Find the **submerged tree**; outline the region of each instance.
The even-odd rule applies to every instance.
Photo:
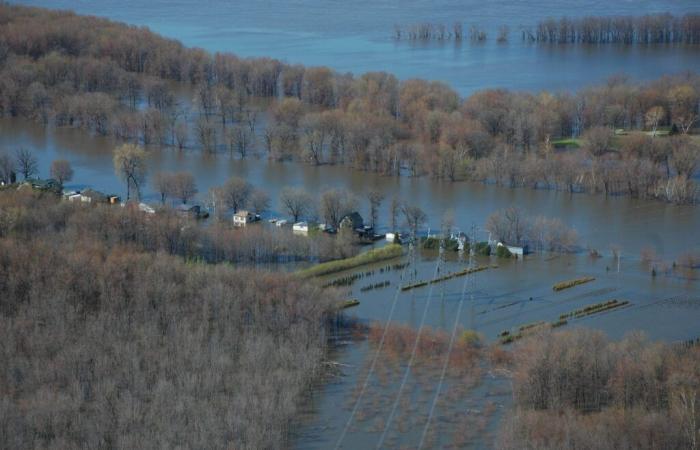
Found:
[[[52,162],[50,169],[50,175],[53,179],[57,180],[60,185],[63,186],[65,182],[71,181],[73,177],[74,173],[72,168],[70,162],[66,160],[56,160]]]
[[[313,199],[309,193],[302,188],[286,187],[282,189],[280,196],[280,205],[287,213],[293,217],[294,222],[298,222],[300,218],[311,213],[313,210]]]
[[[31,151],[25,148],[21,148],[16,151],[15,156],[17,170],[21,173],[25,181],[26,180],[33,176],[38,174],[38,161]]]
[[[127,201],[131,199],[132,190],[134,191],[138,200],[140,197],[140,190],[142,185],[145,181],[147,173],[147,166],[146,153],[141,147],[130,144],[124,144],[114,150],[113,162],[116,175],[126,183],[127,187]]]

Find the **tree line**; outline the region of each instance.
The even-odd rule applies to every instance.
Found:
[[[196,147],[207,153],[228,153],[244,159],[253,151],[264,152],[271,160],[297,160],[316,165],[343,164],[355,169],[393,175],[426,176],[448,180],[474,180],[515,186],[651,198],[680,203],[697,201],[697,184],[693,179],[699,155],[697,139],[691,136],[700,115],[700,77],[690,73],[664,77],[648,83],[634,83],[623,77],[612,77],[607,83],[572,93],[525,93],[500,89],[479,91],[463,99],[445,84],[416,79],[401,81],[389,73],[373,72],[357,76],[337,73],[327,68],[290,65],[265,58],[251,59],[187,48],[142,29],[91,17],[1,4],[0,55],[0,110],[4,115],[28,117],[58,126],[76,126],[144,146]],[[568,137],[575,145],[562,149]],[[262,131],[259,116],[265,119]]]
[[[558,20],[550,18],[538,23],[534,31],[530,29],[524,29],[522,34],[523,40],[548,43],[569,44],[608,44],[612,43],[623,44],[700,44],[700,15],[691,13],[680,16],[666,14],[651,14],[640,16],[590,16],[578,18],[563,17]]]
[[[640,449],[697,449],[700,442],[699,414],[700,359],[697,345],[676,346],[651,342],[639,333],[634,333],[617,342],[612,341],[599,331],[581,329],[568,332],[546,333],[526,339],[514,350],[513,385],[514,409],[503,421],[496,447],[500,449],[575,449],[582,448],[611,449],[631,448]]]
[[[193,233],[172,217],[135,215],[127,209],[103,207],[85,208],[56,200],[55,196],[15,190],[0,190],[0,325],[3,337],[0,343],[2,398],[0,405],[0,448],[76,447],[152,448],[185,446],[192,448],[284,448],[289,442],[289,431],[299,405],[323,369],[336,299],[333,293],[283,274],[233,267],[228,264],[203,264],[168,254],[174,233]],[[198,240],[188,237],[180,243],[199,253]]]

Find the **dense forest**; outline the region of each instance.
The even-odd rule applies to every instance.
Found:
[[[696,202],[699,192],[695,181],[700,143],[693,133],[700,111],[700,76],[688,72],[639,85],[619,75],[604,84],[572,93],[526,93],[499,89],[480,91],[463,100],[445,84],[416,79],[401,81],[389,73],[375,72],[359,76],[337,73],[325,67],[302,67],[267,58],[244,59],[224,52],[214,54],[157,36],[146,29],[68,13],[0,4],[0,112],[5,115],[27,117],[54,126],[71,126],[145,145],[199,148],[203,153],[228,153],[244,158],[253,151],[263,151],[274,160],[298,159],[314,164],[344,164],[357,169],[393,175],[427,175],[438,179],[455,180],[469,179],[506,185],[651,198],[680,203]]]
[[[235,268],[227,264],[200,264],[184,258],[169,255],[168,247],[174,243],[168,231],[177,230],[171,219],[102,206],[83,207],[60,201],[53,195],[12,189],[0,191],[0,361],[0,448],[282,448],[287,443],[289,426],[299,403],[321,371],[327,344],[334,294],[286,275]],[[186,239],[195,248],[197,241]]]
[[[612,341],[600,332],[580,329],[569,332],[546,333],[527,340],[514,351],[513,387],[514,411],[502,422],[498,448],[502,450],[517,449],[697,449],[700,441],[699,415],[700,351],[696,343],[675,346],[650,342],[639,334],[633,334],[618,342]]]

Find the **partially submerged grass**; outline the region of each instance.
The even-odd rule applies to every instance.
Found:
[[[598,313],[606,311],[627,305],[630,301],[620,301],[616,299],[598,303],[586,306],[586,307],[560,315],[560,320],[564,320],[572,318],[579,318]]]
[[[452,273],[430,280],[424,280],[408,285],[402,286],[400,290],[405,291],[425,286],[430,284],[434,284],[454,278],[489,269],[490,268],[496,268],[499,266],[480,266],[473,268],[469,268],[456,272]]]
[[[630,301],[624,300],[622,301],[615,299],[589,305],[585,307],[566,313],[560,315],[558,320],[549,323],[542,321],[532,323],[519,326],[516,333],[511,333],[511,330],[503,330],[498,334],[499,342],[504,345],[509,344],[522,338],[533,331],[540,330],[544,327],[557,328],[568,324],[568,320],[580,318],[595,314],[600,313],[628,305]]]
[[[315,277],[329,274],[369,264],[380,261],[398,257],[403,254],[403,250],[401,246],[397,244],[390,244],[386,246],[378,249],[373,249],[350,258],[323,263],[298,271],[297,275],[303,278]]]
[[[360,303],[358,299],[347,299],[349,300],[344,300],[340,305],[342,309],[350,308],[351,307],[358,306]]]
[[[595,277],[583,277],[577,279],[564,281],[557,283],[553,286],[553,291],[559,291],[574,287],[575,286],[587,283],[595,280]]]

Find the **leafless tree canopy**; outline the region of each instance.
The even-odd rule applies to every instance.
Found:
[[[514,350],[516,361],[513,377],[515,411],[503,420],[497,448],[502,449],[556,449],[593,448],[606,450],[624,448],[647,449],[686,449],[697,448],[700,436],[697,420],[700,409],[698,398],[700,391],[700,356],[697,345],[678,347],[651,343],[639,334],[633,334],[618,342],[611,342],[600,332],[581,329],[575,331],[540,335],[525,341]]]
[[[56,160],[52,162],[50,169],[50,176],[57,181],[62,185],[66,182],[71,181],[73,177],[74,172],[69,161],[65,160]]]
[[[113,159],[115,173],[127,184],[127,200],[131,199],[131,193],[133,189],[136,193],[137,199],[140,198],[140,190],[142,185],[146,178],[147,170],[146,152],[141,148],[131,144],[125,144],[115,149]]]
[[[0,114],[25,117],[50,126],[73,126],[135,144],[183,147],[192,145],[210,155],[225,147],[242,158],[257,150],[256,131],[257,112],[251,97],[271,98],[260,143],[271,160],[302,160],[316,165],[339,164],[389,175],[427,176],[448,180],[477,180],[508,186],[654,198],[677,203],[693,203],[699,199],[695,172],[688,174],[687,155],[698,154],[691,141],[684,141],[674,161],[666,133],[693,134],[700,115],[700,77],[691,73],[665,77],[641,84],[619,76],[575,93],[529,93],[495,89],[479,91],[463,99],[446,84],[416,79],[401,81],[391,74],[378,72],[352,76],[321,67],[309,68],[266,58],[252,59],[188,48],[147,31],[91,17],[11,5],[0,5],[5,24],[0,31],[4,57],[0,61]],[[592,18],[544,22],[538,33],[549,41],[574,40],[602,42],[611,39],[684,39],[698,34],[698,16],[676,18],[660,15],[635,18]],[[419,35],[463,37],[462,25],[420,28]],[[178,81],[191,93],[195,110],[190,111],[171,85]],[[469,38],[480,42],[486,34],[476,25],[468,30]],[[637,135],[644,132],[653,144],[644,143]]]
[[[15,165],[17,169],[22,175],[25,180],[33,176],[37,175],[38,171],[38,161],[31,151],[25,148],[21,148],[16,151],[15,156]]]
[[[280,194],[280,206],[293,218],[294,222],[298,222],[300,218],[310,214],[313,212],[313,199],[310,194],[301,188],[297,188],[285,187]]]
[[[0,192],[0,299],[1,359],[0,448],[95,448],[107,446],[118,448],[285,448],[290,424],[301,398],[319,372],[326,350],[326,319],[332,299],[318,288],[283,275],[198,263],[186,263],[184,259],[148,249],[165,249],[174,236],[156,238],[159,233],[183,233],[185,229],[175,216],[157,215],[146,218],[138,210],[69,204],[48,196],[11,190]],[[6,216],[10,209],[26,218],[20,223]]]
[[[338,228],[341,218],[357,209],[357,200],[352,193],[345,190],[337,189],[332,189],[322,193],[320,200],[320,213],[325,223],[333,227]]]

